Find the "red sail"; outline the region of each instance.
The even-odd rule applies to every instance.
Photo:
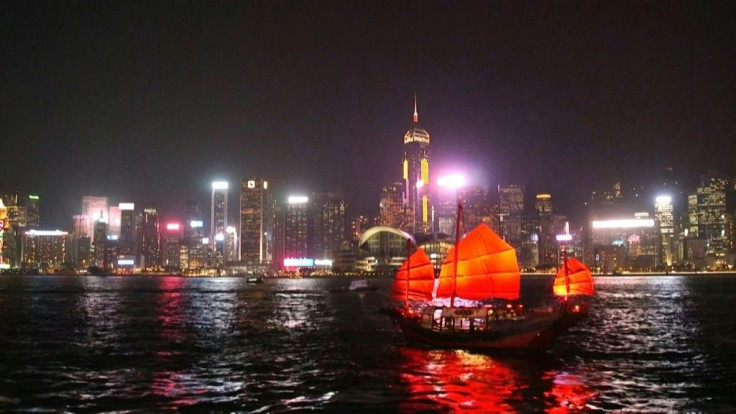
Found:
[[[397,272],[392,290],[392,299],[399,301],[404,301],[408,298],[410,300],[424,300],[428,301],[432,299],[432,293],[434,286],[434,268],[429,258],[423,249],[418,249],[403,263]]]
[[[440,274],[437,298],[449,298],[453,296],[460,298],[471,300],[481,300],[495,298],[514,300],[519,298],[520,286],[520,273],[514,248],[504,241],[485,224],[480,224],[463,238],[458,244],[450,250],[442,266]],[[457,276],[455,280],[455,248],[458,252],[457,267]]]
[[[567,269],[569,281],[569,295],[594,295],[594,285],[592,276],[590,270],[581,262],[574,258],[567,258]],[[560,268],[556,276],[553,289],[556,296],[564,296],[568,295],[565,274],[566,270],[564,264]]]

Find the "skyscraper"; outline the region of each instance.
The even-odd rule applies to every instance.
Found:
[[[313,192],[310,202],[309,235],[309,250],[310,256],[319,259],[333,259],[336,253],[340,248],[341,242],[346,239],[346,206],[344,200],[339,194],[331,192]]]
[[[660,242],[660,264],[670,266],[673,264],[675,241],[674,215],[673,210],[672,197],[668,195],[656,196],[654,208],[654,214],[655,224],[659,230]]]
[[[726,193],[729,188],[730,180],[724,176],[713,172],[701,178],[701,184],[697,189],[697,211],[698,237],[705,241],[706,251],[706,258],[709,266],[720,267],[725,265],[728,242],[726,235]]]
[[[432,231],[430,212],[431,207],[429,194],[430,184],[429,171],[430,147],[430,136],[427,131],[419,127],[416,96],[415,94],[413,121],[415,125],[404,134],[403,178],[405,183],[405,203],[413,215],[413,229],[403,229],[418,233],[427,233]]]
[[[404,193],[406,189],[406,183],[401,181],[393,182],[382,187],[380,195],[380,201],[379,205],[380,213],[379,224],[381,225],[403,230],[411,230],[414,224],[413,219],[414,216],[411,210],[406,206]]]
[[[160,237],[158,213],[156,207],[152,206],[147,206],[143,211],[139,217],[138,248],[138,263],[141,268],[153,268],[160,265]]]
[[[510,185],[498,185],[499,203],[499,210],[501,229],[501,234],[505,241],[514,246],[520,246],[522,237],[522,230],[521,219],[524,209],[524,186],[512,184]]]
[[[225,258],[225,233],[227,225],[227,214],[228,206],[227,199],[229,186],[227,181],[214,181],[212,184],[210,235],[210,240],[212,244],[214,265],[223,265]]]
[[[266,265],[272,261],[273,219],[273,204],[267,180],[259,178],[251,178],[241,180],[240,201],[240,260],[251,266],[257,266]]]
[[[82,202],[82,215],[86,216],[86,227],[83,233],[89,236],[93,245],[95,240],[94,231],[95,224],[99,219],[102,216],[108,217],[108,201],[107,197],[84,196]]]
[[[135,217],[134,210],[135,206],[134,203],[119,203],[120,217],[120,235],[118,241],[118,255],[135,255]]]
[[[308,256],[308,226],[309,198],[305,196],[290,196],[285,207],[284,214],[284,249],[283,258],[303,258]]]
[[[196,269],[206,266],[204,247],[201,240],[204,238],[203,225],[201,214],[198,201],[189,201],[186,205],[186,221],[184,225],[184,238],[183,242],[186,247],[186,260],[181,266],[190,269]]]

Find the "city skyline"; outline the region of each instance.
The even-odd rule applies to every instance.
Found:
[[[127,3],[48,3],[6,2],[0,73],[6,84],[0,115],[5,155],[1,191],[40,194],[42,226],[68,228],[83,195],[99,195],[122,201],[154,204],[182,215],[187,201],[194,200],[207,207],[210,181],[226,180],[233,184],[250,175],[268,178],[277,192],[342,190],[352,210],[376,210],[381,187],[399,178],[403,134],[411,125],[415,91],[423,126],[432,136],[432,170],[437,176],[460,170],[473,185],[522,184],[531,192],[551,193],[559,203],[576,203],[604,184],[671,166],[693,178],[714,167],[732,175],[735,154],[733,104],[734,31],[730,11],[718,4],[596,3],[545,5],[506,3],[453,4],[396,2],[392,3],[224,4],[217,3],[132,5]]]

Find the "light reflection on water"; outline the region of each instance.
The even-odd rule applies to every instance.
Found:
[[[736,325],[729,312],[736,297],[736,276],[674,276],[662,277],[597,277],[597,295],[589,320],[560,339],[552,353],[539,357],[490,356],[458,351],[427,350],[408,347],[401,333],[377,310],[388,303],[389,279],[377,280],[380,290],[360,293],[340,290],[349,284],[349,279],[281,279],[251,286],[238,278],[203,279],[170,277],[0,277],[0,410],[145,411],[168,409],[200,411],[241,411],[272,412],[313,409],[333,411],[534,412],[627,411],[726,411],[736,407],[731,387],[736,381],[736,371],[730,361],[736,358]],[[522,293],[530,297],[549,287],[548,279],[532,277],[523,281]]]

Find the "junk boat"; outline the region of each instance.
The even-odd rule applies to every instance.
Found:
[[[587,313],[579,313],[564,300],[560,299],[542,307],[526,308],[520,301],[520,272],[514,248],[504,241],[485,224],[480,224],[460,239],[460,227],[462,220],[462,204],[458,203],[455,243],[443,263],[435,286],[434,266],[422,248],[413,251],[397,272],[391,292],[391,298],[404,304],[386,311],[400,327],[409,341],[434,348],[457,348],[480,351],[543,352],[551,348],[559,335],[584,318]],[[567,293],[570,278],[564,277]]]

